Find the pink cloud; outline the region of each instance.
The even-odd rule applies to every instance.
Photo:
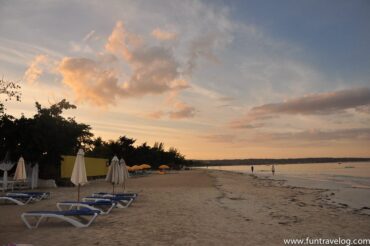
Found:
[[[105,46],[106,53],[100,54],[96,60],[85,58],[79,58],[67,57],[62,60],[58,66],[58,70],[63,77],[63,82],[71,88],[79,101],[86,101],[95,105],[105,106],[111,104],[115,104],[116,100],[120,98],[126,98],[156,94],[158,95],[167,93],[178,92],[189,87],[188,81],[183,79],[179,71],[179,64],[175,58],[172,50],[168,48],[160,46],[149,46],[145,44],[141,37],[135,34],[128,32],[122,22],[118,21],[112,31]],[[192,111],[188,108],[182,105],[182,107],[172,112],[174,118],[179,118],[183,115],[191,115]],[[123,70],[118,66],[123,63],[127,64],[130,70],[129,75],[122,79]]]
[[[166,41],[173,40],[177,38],[177,33],[173,32],[166,31],[159,28],[157,28],[153,30],[151,34],[152,36],[159,40]]]
[[[170,111],[169,113],[169,117],[172,119],[177,119],[190,118],[194,117],[195,113],[195,108],[182,102],[177,102],[174,106],[174,110]]]
[[[24,75],[24,78],[27,83],[35,83],[43,73],[48,64],[48,57],[45,55],[39,54],[41,55],[37,55],[31,62],[29,66]]]
[[[231,143],[237,140],[235,135],[227,134],[210,134],[212,135],[206,135],[200,137],[204,139],[205,139],[210,142],[217,143]]]
[[[122,96],[127,94],[122,86],[118,82],[117,74],[112,69],[104,69],[101,64],[90,59],[84,58],[71,58],[65,57],[60,63],[57,70],[62,74],[64,83],[72,89],[78,101],[86,101],[99,106],[105,106],[109,104],[114,104],[117,96]]]
[[[283,102],[277,103],[265,104],[260,106],[254,107],[244,116],[231,122],[230,126],[234,128],[248,128],[254,122],[278,117],[278,116],[283,114],[290,115],[310,115],[327,114],[340,113],[349,109],[355,109],[364,112],[366,112],[365,108],[369,107],[370,103],[370,88],[359,88],[357,89],[351,89],[338,91],[327,93],[321,93],[313,94],[298,98],[294,98]]]

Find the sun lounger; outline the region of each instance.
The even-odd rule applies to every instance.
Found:
[[[20,191],[18,192],[9,192],[5,194],[8,195],[27,195],[36,197],[40,200],[45,199],[50,199],[51,195],[50,192],[43,192],[27,191]]]
[[[0,196],[0,200],[7,202],[16,203],[14,204],[21,205],[25,205],[33,201],[38,201],[37,197],[29,195],[23,194],[13,194],[15,195],[10,195]]]
[[[92,196],[95,197],[112,197],[117,196],[128,197],[136,199],[138,197],[138,193],[115,193],[115,194],[104,192],[99,192],[97,193],[93,193]]]
[[[59,219],[65,221],[78,228],[88,227],[93,222],[100,212],[100,211],[96,210],[84,209],[80,209],[78,210],[55,211],[36,211],[26,212],[21,215],[22,220],[29,229],[37,228],[43,219],[54,218]],[[33,218],[35,222],[33,224],[28,220]],[[88,220],[81,217],[83,216],[91,218]]]
[[[66,207],[67,209],[68,210],[84,208],[92,210],[99,210],[101,215],[102,214],[109,214],[111,210],[115,207],[117,202],[109,200],[106,200],[102,201],[88,201],[84,202],[70,201],[57,202],[57,207],[60,211],[64,211]]]
[[[123,197],[118,196],[114,197],[87,197],[83,198],[84,203],[85,202],[92,201],[109,201],[116,202],[116,207],[119,208],[126,208],[130,206],[134,199],[135,198],[129,197]]]

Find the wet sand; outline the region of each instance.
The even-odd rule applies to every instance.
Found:
[[[339,206],[329,203],[329,196],[322,190],[290,187],[282,186],[282,181],[266,180],[250,175],[229,172],[205,170],[191,170],[162,175],[154,174],[149,176],[129,179],[128,191],[139,192],[139,197],[128,209],[116,209],[108,215],[98,217],[94,223],[88,228],[77,229],[64,222],[53,220],[42,223],[38,229],[28,230],[20,219],[21,212],[36,210],[54,210],[56,202],[76,199],[76,188],[64,188],[50,189],[53,195],[51,199],[24,206],[0,205],[0,245],[7,243],[26,243],[43,246],[50,245],[283,245],[283,238],[370,238],[370,216],[361,214],[345,206]],[[103,181],[94,181],[81,189],[83,197],[97,191],[111,191],[111,186]]]

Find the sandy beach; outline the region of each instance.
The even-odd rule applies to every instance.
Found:
[[[8,243],[26,243],[39,246],[54,245],[283,245],[283,238],[370,238],[370,216],[361,214],[345,206],[334,205],[327,202],[330,198],[322,190],[290,187],[282,186],[282,182],[258,178],[254,176],[223,171],[203,170],[173,172],[165,175],[154,174],[144,177],[130,179],[128,183],[128,191],[139,192],[139,197],[128,209],[116,209],[106,216],[99,216],[89,228],[77,229],[64,222],[52,220],[45,222],[36,230],[28,230],[20,218],[21,212],[36,210],[56,210],[55,204],[59,201],[76,199],[76,188],[64,188],[50,189],[53,198],[24,206],[0,205],[0,245]],[[97,191],[111,191],[111,186],[103,181],[93,181],[81,189],[83,197]]]

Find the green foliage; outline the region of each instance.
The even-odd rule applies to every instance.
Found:
[[[90,126],[78,123],[72,118],[65,119],[61,114],[64,110],[77,108],[65,100],[63,100],[47,108],[43,108],[37,101],[36,103],[37,112],[32,119],[22,116],[19,120],[4,114],[0,119],[0,133],[2,137],[0,147],[0,151],[3,157],[6,151],[10,151],[10,155],[14,162],[21,155],[29,162],[38,162],[40,165],[40,176],[46,178],[60,178],[61,155],[74,155],[80,146],[88,145],[92,143],[91,137],[93,136]]]
[[[3,114],[5,109],[4,102],[12,99],[17,99],[15,100],[20,101],[21,97],[20,88],[19,84],[16,83],[11,81],[6,81],[2,78],[1,80],[0,78],[0,114]],[[5,99],[1,99],[4,95]]]
[[[116,155],[120,158],[124,158],[128,165],[133,165],[142,164],[146,163],[150,165],[155,169],[160,165],[165,164],[170,166],[175,169],[180,169],[185,162],[184,156],[179,153],[177,149],[171,147],[167,152],[164,148],[164,143],[155,143],[153,147],[148,146],[146,142],[141,145],[134,147],[135,139],[132,139],[125,136],[121,136],[115,141],[111,140],[106,142],[99,138],[95,139],[93,142],[93,149],[89,150],[86,154],[87,156],[111,158],[112,156]]]
[[[120,158],[124,158],[129,165],[148,163],[155,169],[160,165],[165,164],[175,168],[181,168],[185,161],[184,155],[183,157],[176,148],[171,148],[166,152],[163,143],[155,143],[153,147],[148,146],[146,142],[136,148],[134,145],[137,140],[124,136],[120,136],[117,140],[103,141],[100,137],[93,139],[90,126],[82,123],[77,123],[74,118],[66,118],[61,115],[65,110],[74,109],[77,107],[64,99],[59,102],[48,107],[44,107],[36,101],[35,106],[37,111],[33,118],[28,118],[24,116],[17,119],[4,113],[0,115],[0,158],[9,152],[11,161],[16,161],[22,155],[28,163],[40,163],[40,178],[53,178],[57,180],[60,178],[60,168],[62,155],[75,155],[80,147],[84,148],[87,156],[105,158],[111,159],[115,154]]]

